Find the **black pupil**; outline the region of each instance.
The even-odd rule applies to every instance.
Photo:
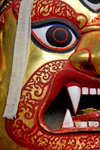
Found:
[[[100,0],[86,0],[94,4],[99,4],[100,2]]]
[[[51,26],[47,31],[46,33],[46,37],[47,41],[51,44],[50,45],[58,47],[64,47],[68,45],[69,45],[72,40],[72,34],[68,28],[64,26],[60,25],[55,25]]]
[[[57,39],[60,43],[60,41],[63,42],[66,38],[67,34],[66,36],[66,32],[60,29],[61,30],[57,30],[55,33],[55,39]]]

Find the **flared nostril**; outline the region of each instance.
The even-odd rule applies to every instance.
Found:
[[[73,67],[79,71],[84,73],[88,75],[95,76],[100,78],[100,54],[98,53],[94,53],[94,50],[93,53],[88,49],[86,48],[82,49],[81,49],[72,54],[71,58],[70,56],[70,61]]]
[[[87,62],[81,64],[81,69],[84,73],[92,75],[94,75],[92,74],[96,75],[96,72],[94,67],[92,63],[85,63]]]

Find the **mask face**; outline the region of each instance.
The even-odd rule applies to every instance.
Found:
[[[63,0],[65,1],[57,0],[35,0],[33,6],[31,18],[32,22],[31,37],[31,45],[29,58],[27,67],[25,72],[18,110],[16,119],[12,120],[6,120],[5,125],[6,131],[9,137],[16,143],[26,149],[51,150],[74,150],[78,149],[82,150],[89,149],[100,149],[100,145],[99,143],[100,137],[99,133],[100,129],[100,104],[99,100],[100,90],[100,49],[99,51],[100,43],[100,13],[99,15],[100,7],[100,2],[97,0]],[[20,1],[15,1],[12,7],[12,11],[15,18],[17,19],[18,15],[18,9],[20,5]]]

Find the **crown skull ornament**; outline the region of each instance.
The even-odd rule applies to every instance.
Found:
[[[0,116],[1,121],[0,124],[0,150],[25,150],[86,150],[99,150],[100,148],[100,100],[100,23],[100,4],[99,0],[36,0],[34,1],[31,13],[31,35],[30,54],[29,54],[27,67],[25,71],[18,109],[15,120],[7,119],[2,117],[4,110],[9,87],[12,65],[14,44],[21,0],[10,1],[3,1],[1,5],[0,28],[0,69],[1,73],[0,78],[0,95],[1,99]]]

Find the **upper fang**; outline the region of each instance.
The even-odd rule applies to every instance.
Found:
[[[72,103],[75,114],[77,113],[78,108],[80,100],[81,92],[81,88],[77,86],[69,86],[67,89]]]

